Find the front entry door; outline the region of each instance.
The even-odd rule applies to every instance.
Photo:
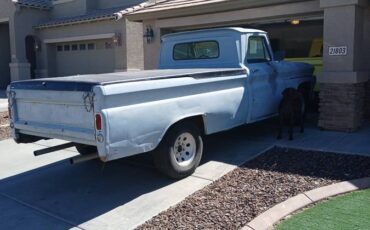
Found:
[[[30,67],[31,79],[34,79],[35,77],[36,63],[36,55],[35,46],[36,42],[34,37],[30,35],[28,36],[27,36],[25,41],[26,53],[26,57],[29,63],[30,63]]]
[[[267,41],[265,36],[250,36],[248,42],[248,48],[247,53],[246,64],[249,69],[249,74],[248,78],[251,92],[251,101],[250,120],[255,121],[260,120],[266,118],[275,114],[277,110],[275,100],[274,100],[277,89],[276,88],[276,72],[274,67],[272,64],[272,59],[269,48],[268,49]]]

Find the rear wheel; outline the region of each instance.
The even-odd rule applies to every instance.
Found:
[[[85,155],[93,153],[97,153],[97,147],[95,146],[86,145],[82,144],[75,144],[75,146],[77,150],[81,155]]]
[[[158,148],[155,152],[154,157],[154,162],[158,170],[169,177],[174,179],[178,179],[186,177],[192,174],[198,166],[200,162],[202,156],[203,150],[203,142],[201,134],[198,127],[194,124],[190,122],[183,122],[172,127],[167,133]]]

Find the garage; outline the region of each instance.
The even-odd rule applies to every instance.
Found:
[[[370,85],[369,81],[370,65],[369,51],[370,45],[370,6],[367,0],[342,1],[324,0],[265,0],[253,1],[237,0],[233,1],[219,0],[200,1],[196,0],[183,1],[179,0],[169,0],[150,4],[128,16],[129,20],[142,22],[146,31],[152,31],[148,35],[154,35],[144,46],[144,61],[146,70],[157,68],[160,43],[160,36],[174,31],[233,26],[239,26],[263,29],[268,32],[275,50],[284,50],[286,59],[296,61],[308,62],[314,65],[316,71],[320,100],[318,125],[321,129],[350,132],[358,130],[370,116],[370,110],[366,109],[370,100]]]
[[[6,89],[10,82],[10,72],[9,63],[11,62],[10,49],[9,27],[8,23],[0,23],[0,75],[0,89]]]
[[[56,52],[55,59],[56,66],[55,68],[57,76],[65,76],[81,74],[105,73],[114,72],[115,68],[115,60],[114,48],[112,39],[100,39],[96,40],[86,40],[70,42],[64,42],[53,44]]]
[[[283,19],[270,20],[248,23],[242,23],[228,24],[228,26],[237,27],[259,29],[267,32],[269,36],[273,52],[278,52],[285,57],[285,60],[303,62],[311,64],[315,66],[315,75],[317,76],[322,72],[323,64],[323,32],[324,23],[323,16],[314,15],[310,16],[300,16],[281,18]],[[179,32],[188,30],[192,30],[189,28],[184,29],[180,28],[172,28],[166,32]],[[209,28],[220,27],[224,27],[224,25],[214,25]]]

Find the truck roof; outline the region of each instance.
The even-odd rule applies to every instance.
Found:
[[[228,31],[229,32],[244,33],[242,34],[249,33],[268,33],[266,32],[261,30],[245,28],[237,27],[223,27],[225,28],[220,28],[206,29],[190,31],[181,32],[169,34],[162,36],[162,39],[174,38],[174,37],[190,35],[203,34],[205,31],[207,34],[212,32],[216,33],[218,32],[223,33]]]

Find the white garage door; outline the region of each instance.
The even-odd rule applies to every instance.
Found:
[[[111,39],[103,39],[99,40],[82,41],[69,43],[60,43],[56,44],[56,70],[57,76],[66,76],[80,74],[90,74],[105,73],[114,72],[115,66],[114,50],[114,46]]]

